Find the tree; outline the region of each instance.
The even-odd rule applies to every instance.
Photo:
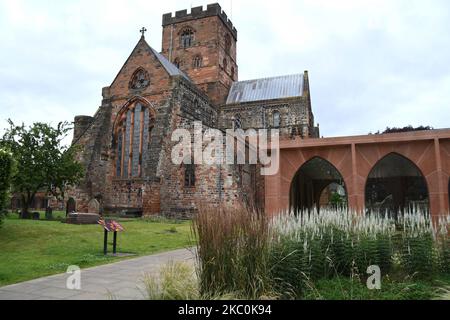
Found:
[[[3,213],[6,207],[6,201],[10,190],[12,171],[13,173],[13,167],[14,161],[11,153],[4,149],[0,149],[0,228],[3,220]]]
[[[62,142],[70,130],[69,123],[65,122],[60,122],[55,128],[48,124],[42,123],[34,123],[31,127],[27,128],[23,125],[17,126],[10,120],[8,120],[10,127],[6,132],[1,142],[1,144],[11,151],[17,164],[17,169],[12,178],[12,192],[21,196],[22,213],[22,217],[26,217],[30,214],[28,211],[32,203],[37,192],[42,191],[48,192],[56,197],[63,197],[68,186],[72,186],[78,183],[83,176],[83,167],[75,160],[76,148],[64,146]]]
[[[429,126],[422,126],[414,127],[410,125],[405,127],[400,128],[394,127],[392,128],[388,127],[382,132],[379,131],[374,134],[378,135],[381,134],[400,133],[407,132],[422,131],[426,131],[433,130],[433,127]]]

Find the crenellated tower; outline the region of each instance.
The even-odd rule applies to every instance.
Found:
[[[163,15],[162,54],[190,77],[196,85],[206,93],[215,105],[224,104],[232,83],[238,80],[238,69],[236,57],[237,31],[219,4],[209,4],[205,10],[201,7],[193,7],[189,15],[186,10],[177,11],[174,16],[170,13]]]

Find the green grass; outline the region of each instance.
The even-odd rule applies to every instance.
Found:
[[[356,279],[352,280],[345,277],[339,277],[337,278],[320,280],[310,284],[304,299],[307,300],[420,300],[443,299],[445,298],[441,292],[443,287],[450,285],[450,277],[441,277],[431,280],[392,280],[387,277],[383,278],[381,290],[368,290],[366,284]]]
[[[121,258],[103,256],[103,229],[98,225],[88,225],[83,226],[63,224],[57,221],[43,221],[21,220],[11,213],[0,230],[0,286],[16,283],[44,276],[65,272],[68,266],[75,265],[84,268],[119,261]],[[191,234],[191,222],[178,222],[165,220],[119,219],[126,231],[118,235],[118,252],[134,254],[138,256],[145,255],[193,246]],[[112,235],[110,235],[110,253],[112,250]]]

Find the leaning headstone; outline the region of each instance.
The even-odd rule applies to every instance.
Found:
[[[99,214],[100,212],[100,205],[98,201],[99,200],[93,199],[88,203],[88,212],[90,213]]]

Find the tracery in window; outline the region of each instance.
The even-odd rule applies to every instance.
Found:
[[[194,41],[194,33],[192,29],[188,28],[187,28],[183,30],[181,34],[181,45],[183,48],[187,48],[192,46]]]
[[[123,179],[143,177],[144,165],[148,151],[148,147],[150,135],[154,120],[154,117],[148,106],[144,105],[140,102],[136,102],[123,111],[119,113],[118,118],[114,127],[114,132],[116,152],[115,174],[117,178],[123,178]]]
[[[131,89],[143,89],[149,86],[150,82],[150,78],[148,73],[145,69],[140,68],[139,69],[135,71],[132,77],[129,85]]]
[[[202,57],[198,55],[194,57],[193,62],[193,68],[201,68],[202,66]]]

